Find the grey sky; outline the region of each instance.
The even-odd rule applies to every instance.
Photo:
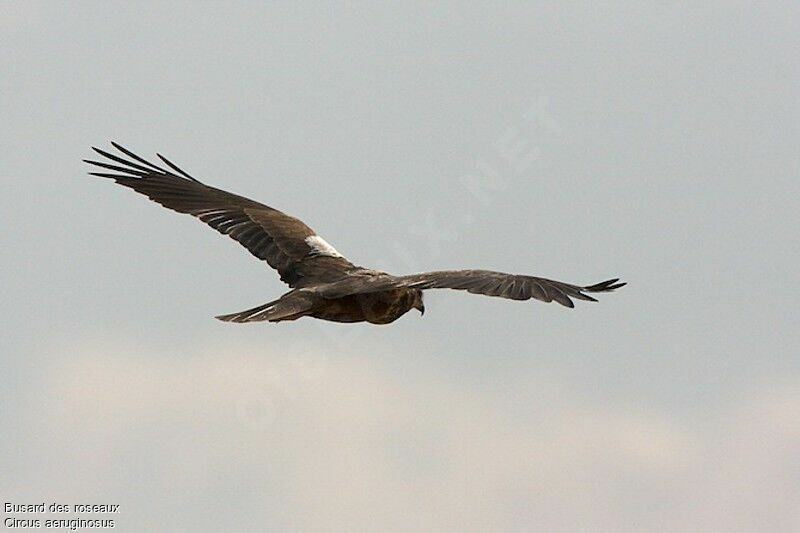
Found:
[[[120,503],[122,531],[440,530],[795,531],[800,527],[800,359],[797,354],[800,80],[797,2],[519,3],[467,8],[457,3],[390,7],[202,2],[7,2],[0,3],[0,151],[4,333],[0,342],[0,493],[6,502]],[[157,150],[211,185],[251,197],[302,218],[355,263],[400,273],[445,268],[490,268],[588,284],[621,275],[631,285],[573,310],[441,291],[427,294],[424,320],[413,312],[387,328],[301,321],[238,327],[210,318],[267,301],[285,290],[276,275],[242,249],[190,218],[173,213],[111,183],[89,177],[80,159],[113,139],[148,157]]]

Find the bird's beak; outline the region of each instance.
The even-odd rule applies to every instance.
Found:
[[[421,313],[419,314],[424,315],[425,311],[425,309],[424,305],[421,305],[415,308]]]

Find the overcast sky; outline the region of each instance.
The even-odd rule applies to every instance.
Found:
[[[800,130],[797,2],[568,2],[468,8],[456,3],[353,7],[319,3],[181,2],[5,2],[0,4],[0,121],[2,333],[0,340],[0,498],[7,502],[120,503],[117,527],[123,531],[796,531],[800,529],[800,367],[798,321]],[[413,311],[390,326],[333,324],[308,319],[279,324],[227,325],[211,318],[269,301],[286,290],[275,274],[228,238],[109,182],[87,176],[82,160],[111,139],[149,157],[159,151],[208,184],[245,195],[301,218],[356,264],[402,273],[448,268],[483,268],[540,275],[583,285],[621,276],[629,286],[573,309],[442,291],[427,294],[424,319]]]

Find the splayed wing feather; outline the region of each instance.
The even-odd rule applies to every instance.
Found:
[[[120,163],[126,167],[134,168],[142,171],[150,173],[154,170],[158,172],[164,172],[163,169],[159,169],[158,167],[152,168],[140,165],[132,162],[114,154],[110,153],[98,148],[94,147],[92,149],[98,154],[110,160]]]
[[[130,151],[117,143],[112,141],[111,143],[113,147],[129,157],[141,163],[155,171],[164,174],[169,174],[166,170],[139,156]],[[96,151],[100,151],[99,150],[95,148]]]
[[[157,153],[156,155],[167,165],[173,170],[177,172],[184,177],[188,179],[193,181],[198,182],[195,178],[191,176],[169,160],[162,155]]]

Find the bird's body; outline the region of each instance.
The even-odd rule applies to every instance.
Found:
[[[362,294],[353,294],[329,299],[321,298],[309,311],[293,314],[285,317],[273,319],[273,321],[294,320],[303,316],[309,316],[324,320],[347,323],[362,322],[368,322],[374,324],[389,324],[416,306],[422,300],[421,291],[413,289],[392,289],[378,292]]]
[[[405,276],[397,276],[355,265],[300,220],[247,198],[207,186],[193,178],[162,156],[158,156],[168,168],[162,168],[134,154],[116,143],[111,144],[129,159],[94,148],[109,161],[85,161],[91,164],[116,173],[94,172],[90,174],[109,178],[144,195],[170,209],[194,216],[221,233],[229,236],[241,244],[259,259],[267,262],[292,289],[277,300],[241,312],[215,317],[229,322],[290,321],[306,316],[335,322],[385,324],[391,323],[412,309],[424,312],[423,289],[448,288],[518,300],[536,299],[547,302],[554,301],[573,308],[572,298],[595,301],[587,292],[608,292],[625,285],[614,279],[589,286],[579,286],[537,277],[481,270],[465,270],[430,272]]]

